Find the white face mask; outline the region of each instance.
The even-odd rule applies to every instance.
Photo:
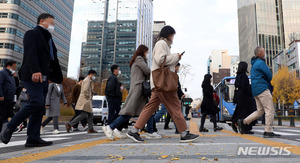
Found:
[[[27,89],[23,89],[23,92],[27,92]]]
[[[15,70],[9,69],[8,70],[12,73],[10,74],[15,74]]]
[[[92,80],[95,80],[97,78],[94,76],[93,75]]]
[[[121,75],[121,71],[120,69],[118,74]]]
[[[125,88],[123,86],[120,87],[121,91]]]
[[[50,33],[53,33],[55,29],[56,28],[52,25],[49,25],[48,28],[47,28]]]

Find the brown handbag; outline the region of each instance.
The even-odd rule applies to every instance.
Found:
[[[157,91],[168,92],[176,92],[178,88],[178,79],[179,81],[178,75],[174,72],[170,71],[169,67],[165,67],[166,59],[166,55],[164,61],[162,65],[159,69],[157,69],[152,72],[153,80],[155,88]]]

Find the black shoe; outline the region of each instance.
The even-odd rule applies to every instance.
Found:
[[[245,128],[244,130],[245,126],[243,122],[243,119],[238,119],[237,123],[238,125],[238,131],[242,134],[246,133],[245,132]]]
[[[282,135],[276,134],[273,132],[264,132],[264,133],[263,137],[266,138],[277,138],[281,136]]]
[[[45,141],[41,139],[40,139],[36,141],[31,141],[33,142],[29,141],[26,141],[25,147],[39,147],[48,146],[53,144],[53,142],[49,141]]]
[[[176,129],[175,134],[180,134]]]
[[[185,136],[180,138],[180,143],[187,143],[192,142],[198,139],[199,137],[199,135],[190,134],[189,132],[189,130]]]
[[[201,128],[200,127],[199,132],[208,132],[210,131],[206,128]]]
[[[247,131],[243,134],[251,134],[251,135],[255,133],[252,131]]]
[[[141,143],[145,141],[140,137],[141,136],[137,133],[133,133],[130,131],[126,134],[127,136],[128,137],[134,141],[138,143]]]
[[[3,126],[2,131],[0,136],[1,142],[5,143],[3,144],[8,144],[11,138],[14,131],[9,129],[7,126],[7,124],[6,124],[4,125]]]
[[[235,131],[237,134],[238,132],[238,130],[235,124],[236,123],[232,123],[231,125],[234,132]]]
[[[218,126],[214,128],[214,132],[218,131],[223,130],[223,128]]]
[[[168,127],[164,127],[164,130],[171,130],[173,128]]]

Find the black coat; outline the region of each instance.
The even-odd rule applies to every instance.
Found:
[[[181,99],[184,94],[182,90],[180,81],[178,79],[178,86],[177,93],[180,100],[181,100]]]
[[[0,97],[4,97],[5,100],[8,100],[12,102],[14,101],[14,96],[16,92],[16,88],[15,81],[14,77],[8,69],[4,68],[4,69],[0,71]]]
[[[22,81],[31,81],[33,73],[41,72],[43,76],[47,76],[49,80],[50,80],[56,83],[62,83],[63,77],[57,56],[57,50],[53,41],[51,41],[53,47],[54,59],[52,60],[50,55],[50,51],[49,40],[53,40],[51,34],[47,30],[40,26],[36,26],[33,30],[28,30],[25,34],[23,42],[24,48],[24,55],[22,64],[21,68],[19,72],[19,76]]]
[[[238,118],[239,119],[243,119],[245,118],[255,111],[256,111],[256,106],[255,101],[252,95],[251,87],[249,83],[249,79],[246,73],[240,73],[236,76],[235,87],[238,89],[236,97],[237,97],[237,105],[234,113],[232,119],[233,122],[236,122]]]
[[[206,113],[210,115],[214,115],[218,113],[220,110],[216,105],[214,102],[213,97],[213,87],[209,84],[205,84],[207,85],[202,86],[203,92],[203,97],[204,95],[203,100],[201,106],[201,112],[202,114]]]
[[[114,75],[111,75],[107,81],[105,92],[105,95],[112,98],[121,98],[122,96],[122,94],[120,90],[120,84],[116,75],[112,74]]]

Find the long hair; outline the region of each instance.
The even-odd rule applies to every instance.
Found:
[[[242,62],[239,63],[238,66],[237,74],[242,73],[248,73],[248,69],[247,71],[248,67],[248,64],[247,63],[242,61]]]
[[[168,39],[169,36],[173,34],[176,34],[176,32],[174,28],[170,26],[166,25],[168,26],[165,26],[162,28],[156,41],[157,42],[162,38],[164,38]]]
[[[135,52],[130,62],[130,68],[131,68],[137,57],[140,56],[144,58],[146,61],[145,55],[144,57],[145,53],[150,49],[148,47],[144,45],[140,45],[136,51]]]
[[[211,85],[211,81],[210,81],[212,77],[210,74],[206,74],[204,77],[204,79],[202,83],[202,88],[208,85]]]

